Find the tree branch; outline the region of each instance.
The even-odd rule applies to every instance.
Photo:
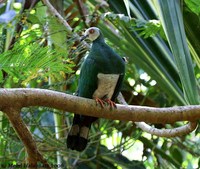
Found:
[[[191,122],[183,126],[171,129],[158,129],[151,126],[144,122],[135,122],[136,125],[144,131],[157,136],[166,137],[170,137],[181,136],[187,134],[191,132],[197,128],[198,124],[197,122]],[[118,100],[121,104],[128,105],[124,98],[122,94],[120,93],[118,96]]]
[[[66,29],[67,32],[70,33],[72,32],[72,28],[70,26],[66,21],[59,13],[51,4],[49,1],[50,0],[42,0],[44,4],[48,7],[48,9],[52,15],[56,17],[60,23],[64,25]]]
[[[32,166],[36,166],[38,161],[39,161],[47,167],[45,168],[50,168],[47,162],[40,153],[37,148],[34,140],[30,132],[23,121],[20,115],[20,110],[24,107],[37,106],[41,106],[53,108],[70,112],[91,116],[116,120],[129,121],[137,122],[136,123],[139,127],[150,133],[160,136],[170,137],[188,133],[196,128],[196,122],[200,117],[200,105],[192,106],[185,106],[165,108],[156,108],[140,106],[125,105],[121,105],[117,104],[117,108],[110,110],[109,106],[102,109],[100,105],[99,107],[94,100],[79,97],[63,93],[50,90],[40,89],[29,89],[19,88],[17,89],[0,89],[0,110],[6,114],[13,126],[21,140],[24,144],[26,148],[28,156],[28,164],[31,164]],[[170,129],[159,130],[151,127],[143,122],[156,123],[173,123],[177,121],[191,121],[194,123],[190,123],[185,126],[179,128],[178,130],[176,129],[168,130]],[[169,133],[168,135],[162,133],[164,132]]]
[[[34,140],[32,136],[32,135],[23,121],[20,115],[20,109],[17,107],[6,107],[4,110],[5,113],[9,119],[13,127],[17,133],[19,137],[23,143],[26,149],[28,155],[27,162],[29,167],[27,168],[37,168],[37,162],[40,161],[46,168],[50,168],[50,167],[47,162],[40,153],[37,148]]]
[[[200,105],[181,106],[177,107],[161,108],[156,108],[143,106],[123,105],[117,104],[117,108],[112,110],[108,107],[103,108],[102,110],[101,106],[97,106],[95,101],[91,99],[87,99],[63,93],[50,90],[42,89],[29,89],[20,88],[16,89],[0,89],[0,110],[4,111],[6,108],[15,106],[20,108],[24,107],[37,106],[41,106],[53,108],[70,112],[91,116],[116,120],[129,121],[137,122],[158,123],[166,124],[167,123],[173,123],[179,121],[189,121],[194,122],[200,119]]]
[[[155,135],[161,137],[173,137],[185,135],[191,132],[196,129],[198,124],[196,123],[198,122],[191,122],[183,126],[171,129],[159,129],[152,127],[149,125],[143,122],[135,122],[136,125],[144,131],[149,133],[150,134]]]
[[[47,7],[49,11],[52,15],[53,16],[55,16],[59,22],[65,26],[66,30],[68,33],[72,33],[73,30],[66,20],[61,16],[57,10],[53,7],[49,1],[50,0],[42,0],[42,1]],[[76,39],[80,41],[80,36],[74,32],[73,35]],[[84,46],[88,49],[91,47],[83,40],[82,42]]]

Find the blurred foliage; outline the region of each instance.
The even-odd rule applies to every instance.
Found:
[[[107,43],[111,46],[123,57],[127,57],[126,75],[122,92],[127,102],[134,105],[143,105],[155,107],[165,107],[199,103],[200,64],[199,35],[200,30],[199,13],[199,4],[197,0],[174,1],[170,0],[163,7],[160,0],[125,0],[121,1],[115,0],[102,1],[90,0],[79,1],[75,0],[51,1],[52,5],[60,12],[73,29],[71,34],[67,33],[62,25],[48,12],[46,7],[39,1],[16,1],[12,0],[0,4],[0,82],[2,88],[14,88],[21,87],[44,88],[57,90],[72,94],[76,92],[80,66],[86,53],[85,47],[73,37],[74,32],[81,36],[86,28],[93,26],[99,27],[104,34]],[[73,116],[71,112],[60,112],[48,108],[36,107],[34,108],[24,108],[21,113],[22,117],[33,134],[39,149],[47,159],[50,164],[61,164],[62,168],[79,168],[84,169],[103,168],[132,169],[155,168],[184,168],[191,169],[200,167],[199,151],[200,147],[199,129],[187,136],[169,139],[153,136],[143,132],[131,122],[114,121],[102,119],[98,120],[91,128],[89,145],[84,152],[69,151],[66,147],[66,138]],[[6,117],[0,111],[0,164],[11,164],[24,163],[27,157],[23,145],[19,140]],[[182,67],[184,71],[188,68],[190,75],[194,77],[192,80],[185,76],[178,65],[177,58],[183,59],[183,55],[177,55],[181,48],[172,48],[177,45],[186,44],[185,48],[189,49],[190,54],[184,53],[187,59],[191,60],[191,64],[185,61]],[[159,19],[165,12],[172,14],[170,10],[177,9],[179,15],[183,14],[183,18],[187,39],[185,38],[183,25],[176,25],[175,21],[181,23],[181,17],[170,17]],[[185,124],[181,122],[166,125],[162,124],[151,124],[158,128],[172,128]],[[181,36],[172,42],[174,30],[165,24],[170,23]],[[184,89],[192,83],[190,92]],[[196,94],[196,100],[189,101]]]

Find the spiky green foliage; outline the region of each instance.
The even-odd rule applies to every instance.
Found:
[[[48,47],[44,47],[41,45],[37,43],[17,43],[12,50],[9,50],[0,55],[1,71],[2,71],[6,72],[8,77],[12,77],[14,81],[14,83],[20,84],[24,86],[28,85],[32,80],[35,80],[39,82],[42,80],[47,82],[49,77],[58,80],[62,78],[63,78],[65,73],[71,73],[72,71],[71,66],[72,68],[73,64],[69,62],[68,63],[64,53],[59,53],[54,50],[53,50]],[[2,76],[0,81],[4,81]]]
[[[199,8],[196,4],[197,0],[189,0],[181,1],[181,5],[171,6],[164,6],[169,9],[168,14],[171,14],[173,9],[180,7],[177,16],[183,14],[184,23],[187,39],[181,34],[178,41],[169,42],[173,39],[170,34],[174,32],[172,28],[165,27],[165,23],[179,21],[180,17],[167,17],[162,20],[159,17],[159,12],[152,1],[130,0],[119,1],[115,0],[103,1],[88,0],[84,1],[74,1],[64,0],[65,17],[75,32],[80,34],[86,27],[93,26],[100,27],[106,38],[106,42],[116,50],[121,56],[125,56],[128,60],[125,80],[123,89],[123,93],[129,104],[136,104],[154,106],[173,106],[194,103],[193,101],[189,101],[188,96],[192,98],[192,90],[186,95],[186,91],[187,86],[184,81],[191,83],[198,88],[200,73],[199,48],[200,50],[199,29]],[[189,135],[180,138],[168,139],[152,136],[143,132],[130,122],[129,123],[102,119],[92,126],[92,130],[90,134],[90,142],[87,148],[83,153],[67,150],[65,143],[66,141],[66,135],[61,136],[58,140],[55,133],[57,127],[64,132],[69,129],[72,118],[72,114],[64,113],[49,109],[39,108],[33,108],[31,109],[23,109],[23,118],[33,134],[39,149],[47,158],[50,164],[57,164],[58,161],[56,157],[61,157],[63,168],[128,168],[171,168],[199,168],[199,129]],[[22,24],[23,30],[15,44],[13,49],[1,54],[0,61],[2,64],[0,76],[2,80],[1,83],[3,87],[18,87],[26,85],[33,87],[48,88],[72,93],[76,91],[79,73],[78,69],[81,62],[81,58],[85,55],[79,55],[84,51],[82,45],[75,42],[71,35],[67,35],[62,26],[57,24],[57,19],[46,14],[46,8],[42,3],[38,3],[34,10],[23,13],[27,18]],[[0,114],[0,162],[15,163],[24,161],[26,156],[23,146],[19,141],[13,130],[10,126],[8,119]],[[178,45],[184,41],[186,41],[192,57],[192,65],[187,63],[188,71],[194,76],[192,82],[187,76],[181,78],[184,74],[179,67],[175,58],[175,51],[180,49],[173,49],[173,44]],[[15,24],[21,20],[17,17],[7,25],[1,25],[2,31],[1,51],[5,52],[13,35]],[[62,119],[66,120],[66,126],[54,122],[52,113],[63,117]],[[72,64],[69,58],[74,60],[76,64],[73,68],[77,74],[68,74],[67,79],[63,78],[65,73],[71,73],[71,68]],[[166,127],[171,128],[184,124],[180,122],[172,125],[154,125],[159,128]],[[183,29],[183,24],[175,25],[177,30]],[[49,21],[51,29],[48,31],[47,21]],[[47,79],[56,79],[51,82]],[[173,2],[170,0],[164,3]],[[196,84],[194,82],[195,76]]]

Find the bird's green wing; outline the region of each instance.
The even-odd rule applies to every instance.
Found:
[[[98,82],[97,75],[99,71],[95,61],[91,58],[86,58],[86,59],[83,64],[81,70],[79,81],[78,92],[78,96],[84,97],[87,98],[92,98],[94,92],[97,88]]]

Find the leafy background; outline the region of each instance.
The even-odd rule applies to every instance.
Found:
[[[34,1],[10,0],[0,4],[0,69],[0,82],[2,88],[11,88],[26,87],[51,89],[73,94],[77,88],[80,66],[87,51],[86,47],[76,39],[75,32],[81,36],[86,28],[93,26],[99,27],[106,38],[106,42],[122,56],[127,58],[126,75],[122,92],[127,102],[134,105],[144,105],[156,107],[164,107],[193,104],[199,104],[200,62],[200,35],[199,0],[170,0],[166,1],[156,0],[125,0],[121,1],[113,0],[103,1],[87,0],[63,0],[57,1],[51,0],[52,4],[66,20],[74,31],[70,32],[53,17],[40,0]],[[66,149],[66,137],[72,121],[72,112],[62,112],[46,108],[24,108],[21,114],[26,123],[33,134],[39,149],[45,156],[51,164],[62,164],[62,168],[118,168],[142,168],[200,168],[199,152],[200,146],[199,129],[189,135],[169,139],[153,136],[143,132],[130,122],[114,121],[101,119],[93,125],[90,134],[90,142],[86,150],[80,153]],[[0,164],[11,164],[24,163],[26,159],[25,150],[5,116],[0,112]],[[171,128],[185,124],[181,122],[173,124],[164,124],[151,124],[159,128]]]

